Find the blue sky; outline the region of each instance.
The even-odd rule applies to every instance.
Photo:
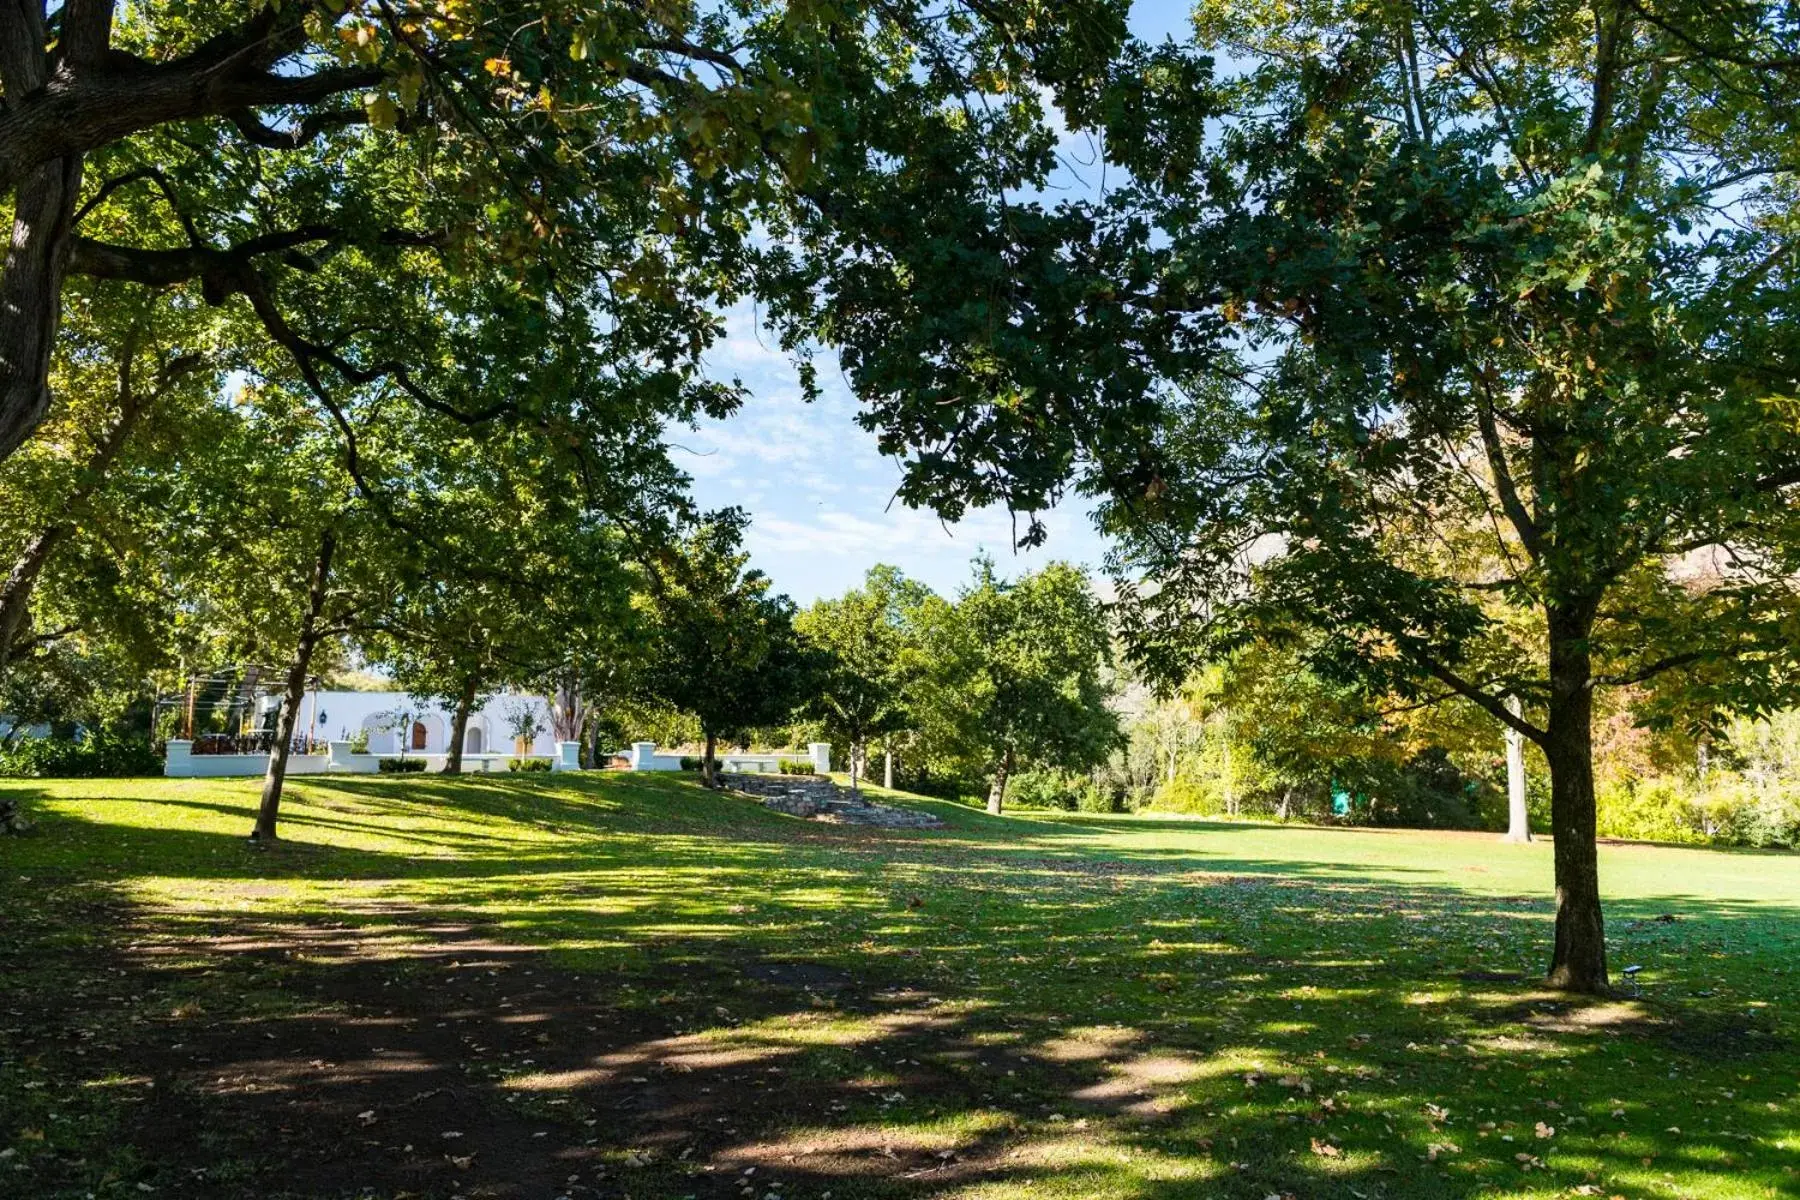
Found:
[[[825,396],[810,405],[802,401],[795,369],[745,306],[727,314],[728,337],[709,355],[709,369],[720,378],[741,378],[751,397],[733,418],[669,430],[675,464],[693,476],[695,498],[705,508],[739,505],[754,518],[747,542],[753,565],[768,573],[775,587],[801,604],[854,587],[871,565],[887,562],[947,595],[968,578],[971,559],[985,549],[1006,575],[1018,574],[1057,558],[1099,569],[1106,550],[1084,507],[1074,501],[1044,516],[1051,534],[1045,547],[1028,553],[1013,550],[1012,519],[1002,509],[973,513],[949,527],[932,514],[908,509],[892,498],[900,477],[899,465],[877,453],[874,437],[855,424],[856,408],[832,355],[821,353],[817,361]],[[1132,28],[1141,37],[1181,36],[1190,0],[1138,0],[1132,11]],[[1078,162],[1092,160],[1092,147],[1084,137],[1067,149]]]

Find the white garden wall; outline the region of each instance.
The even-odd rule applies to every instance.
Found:
[[[192,754],[192,742],[173,738],[165,744],[165,777],[232,777],[261,776],[267,772],[268,754]],[[351,752],[348,740],[328,742],[328,754],[290,755],[287,770],[288,775],[343,774],[379,774],[379,760],[396,755]],[[512,754],[464,754],[462,764],[464,772],[508,772]],[[552,771],[579,770],[579,744],[574,742],[553,743],[554,754],[530,756],[550,758]],[[407,754],[408,759],[423,759],[425,773],[442,772],[449,757],[445,754]]]

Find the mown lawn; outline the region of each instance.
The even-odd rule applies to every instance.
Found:
[[[1536,987],[1551,926],[1549,849],[1461,835],[1226,825],[1173,818],[985,815],[937,803],[948,830],[895,834],[792,820],[667,777],[325,779],[292,786],[282,846],[250,850],[251,781],[2,782],[37,828],[0,848],[0,1197],[62,1196],[871,1197],[1344,1197],[1511,1196],[1800,1197],[1800,855],[1627,846],[1602,849],[1613,969],[1638,964],[1637,995],[1579,1004]]]

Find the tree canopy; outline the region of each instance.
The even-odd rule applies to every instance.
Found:
[[[705,742],[703,773],[708,786],[716,784],[716,746],[720,738],[737,737],[752,728],[785,722],[804,697],[813,663],[794,630],[795,605],[784,595],[770,594],[770,581],[760,570],[746,569],[749,556],[739,548],[746,519],[737,509],[711,513],[657,559],[640,595],[652,641],[639,682],[646,693],[696,717]]]
[[[938,740],[960,747],[988,779],[988,811],[1001,812],[1009,778],[1022,764],[1081,771],[1102,761],[1120,738],[1116,716],[1108,706],[1101,671],[1110,654],[1110,633],[1084,573],[1066,564],[1053,564],[1013,581],[1001,580],[989,558],[976,563],[974,578],[953,604],[938,599],[921,607],[919,618],[924,670],[915,692],[920,721]]]
[[[1117,535],[1126,645],[1146,668],[1172,674],[1262,636],[1307,633],[1313,664],[1329,676],[1422,699],[1459,696],[1539,745],[1550,763],[1559,909],[1550,980],[1578,991],[1604,988],[1607,977],[1595,855],[1591,736],[1593,690],[1680,671],[1711,697],[1702,710],[1763,712],[1793,694],[1793,488],[1800,474],[1791,400],[1796,387],[1793,28],[1768,7],[1579,2],[1522,12],[1490,6],[1326,3],[1201,5],[1193,45],[1133,46],[1118,56],[1094,106],[1067,108],[1072,127],[1096,129],[1124,180],[1104,195],[1054,202],[972,189],[959,193],[966,288],[934,290],[907,239],[883,238],[884,200],[867,200],[849,287],[825,290],[793,318],[833,329],[870,423],[910,462],[902,496],[950,515],[987,501],[1038,511],[1072,484],[1097,499]],[[1510,613],[1530,614],[1536,633],[1521,641]]]
[[[914,627],[914,614],[930,592],[890,566],[871,567],[862,585],[837,598],[821,599],[797,615],[794,626],[809,646],[820,652],[820,668],[811,679],[809,711],[821,721],[827,739],[846,746],[852,787],[855,791],[870,739],[907,729],[910,719],[907,702],[923,665]]]

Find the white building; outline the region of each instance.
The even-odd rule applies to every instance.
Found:
[[[321,691],[306,693],[295,729],[295,737],[310,736],[314,742],[350,741],[362,730],[368,733],[368,754],[390,756],[398,754],[403,741],[407,754],[440,755],[448,752],[455,711],[399,692]],[[492,694],[481,708],[471,713],[464,737],[464,753],[547,757],[557,753],[548,704],[544,697],[511,693]],[[512,731],[514,713],[526,709],[533,715],[536,732],[527,745],[517,741]],[[281,697],[266,696],[258,703],[259,725],[275,727]]]

